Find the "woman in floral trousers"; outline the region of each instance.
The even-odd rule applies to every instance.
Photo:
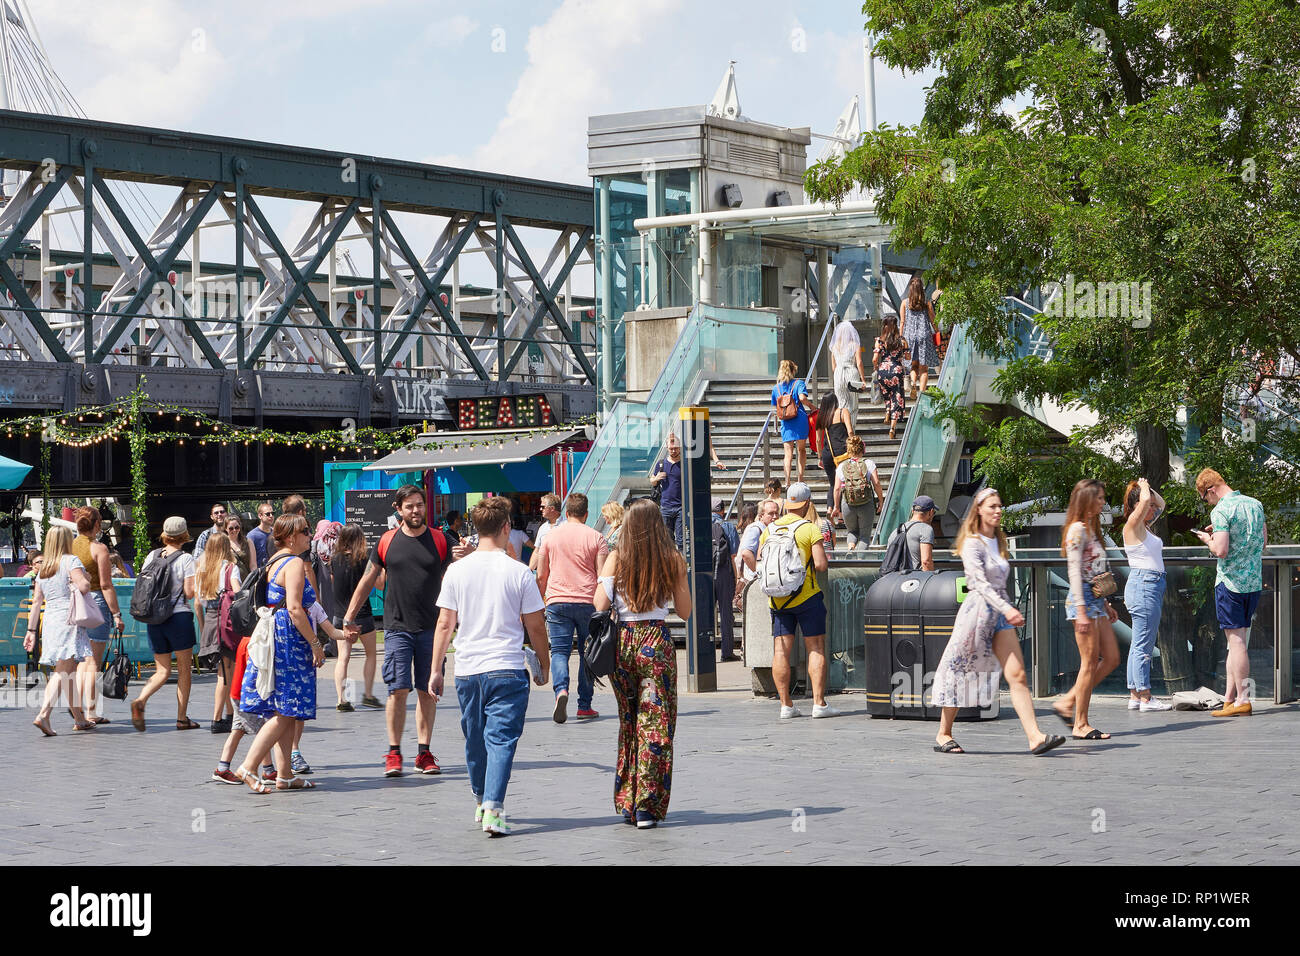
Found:
[[[654,828],[666,816],[671,792],[673,748],[677,710],[677,679],[675,651],[665,620],[670,599],[679,618],[688,618],[692,609],[685,561],[674,546],[656,502],[642,498],[628,507],[620,530],[619,550],[611,552],[602,570],[593,604],[599,612],[613,607],[619,634],[617,661],[612,681],[619,713],[619,736],[615,778],[614,806],[627,823],[642,829]],[[637,559],[620,562],[619,554],[635,555]]]
[[[897,424],[905,415],[905,399],[909,360],[908,344],[899,334],[897,317],[891,314],[883,320],[881,333],[875,342],[872,361],[878,386],[884,406],[884,421],[890,425],[890,439],[894,438]]]

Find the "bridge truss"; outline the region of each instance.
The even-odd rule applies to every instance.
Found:
[[[191,369],[310,373],[488,383],[524,381],[581,387],[595,382],[595,322],[586,322],[592,290],[573,295],[574,273],[592,265],[593,199],[591,188],[356,155],[0,109],[0,167],[22,177],[0,214],[0,361],[78,363],[87,366],[135,364]],[[80,227],[81,267],[51,262],[50,221],[73,216]],[[138,203],[129,215],[122,196],[139,188],[172,194],[165,211],[143,225]],[[459,279],[463,261],[483,255],[494,286],[469,294]],[[204,246],[228,249],[234,265],[215,270],[199,255]],[[340,276],[360,246],[370,275]],[[95,248],[111,253],[115,268],[96,267]],[[307,223],[291,233],[282,222]]]

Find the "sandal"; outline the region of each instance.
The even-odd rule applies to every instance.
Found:
[[[275,782],[275,787],[276,791],[287,790],[315,789],[316,784],[301,777],[294,777],[286,780],[277,779]]]
[[[264,794],[270,792],[270,786],[255,774],[249,771],[245,767],[241,766],[235,769],[234,774],[255,793]]]
[[[1049,735],[1045,737],[1044,741],[1030,750],[1032,755],[1042,755],[1059,746],[1065,742],[1065,737],[1058,735]]]
[[[107,724],[111,723],[110,719],[100,716],[96,716],[92,718],[93,723],[97,725]]]
[[[933,750],[940,753],[952,753],[965,754],[964,750],[953,738],[942,745],[934,745]]]
[[[53,737],[58,735],[50,726],[48,715],[43,721],[39,719],[33,721],[33,725],[40,729],[43,735],[47,737]]]
[[[75,721],[74,724],[73,729],[77,731],[86,731],[95,729],[96,725],[93,721],[84,720],[82,721]]]
[[[145,709],[144,704],[137,700],[132,702],[130,706],[131,714],[131,722],[135,730],[142,732],[146,730],[144,716]]]
[[[1105,740],[1110,739],[1111,735],[1102,732],[1095,728],[1085,735],[1072,735],[1073,739],[1078,740]]]
[[[1052,709],[1053,713],[1069,727],[1073,730],[1074,722],[1073,714],[1067,715],[1058,710],[1053,705]]]
[[[180,730],[199,729],[200,724],[186,717],[187,718],[176,720],[176,729]]]

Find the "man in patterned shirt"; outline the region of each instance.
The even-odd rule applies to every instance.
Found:
[[[1262,503],[1229,488],[1219,472],[1206,468],[1197,475],[1196,488],[1201,500],[1212,507],[1210,528],[1194,531],[1217,559],[1215,601],[1218,623],[1224,629],[1228,645],[1225,705],[1212,716],[1227,717],[1251,714],[1248,647],[1249,628],[1262,591],[1262,554],[1268,538]]]

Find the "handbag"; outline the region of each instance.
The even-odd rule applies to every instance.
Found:
[[[106,661],[102,687],[103,696],[108,699],[125,700],[131,671],[131,663],[123,648],[122,638],[119,634],[117,641],[116,652]]]
[[[101,627],[106,623],[104,616],[97,604],[90,599],[88,595],[73,587],[70,590],[70,597],[67,621],[68,625],[91,630]]]
[[[618,639],[617,615],[611,602],[611,607],[605,611],[595,612],[590,619],[588,637],[583,649],[582,660],[593,680],[611,676],[616,667]]]
[[[1094,597],[1099,598],[1104,598],[1116,593],[1117,587],[1112,571],[1106,571],[1097,575],[1092,579],[1091,588]]]

